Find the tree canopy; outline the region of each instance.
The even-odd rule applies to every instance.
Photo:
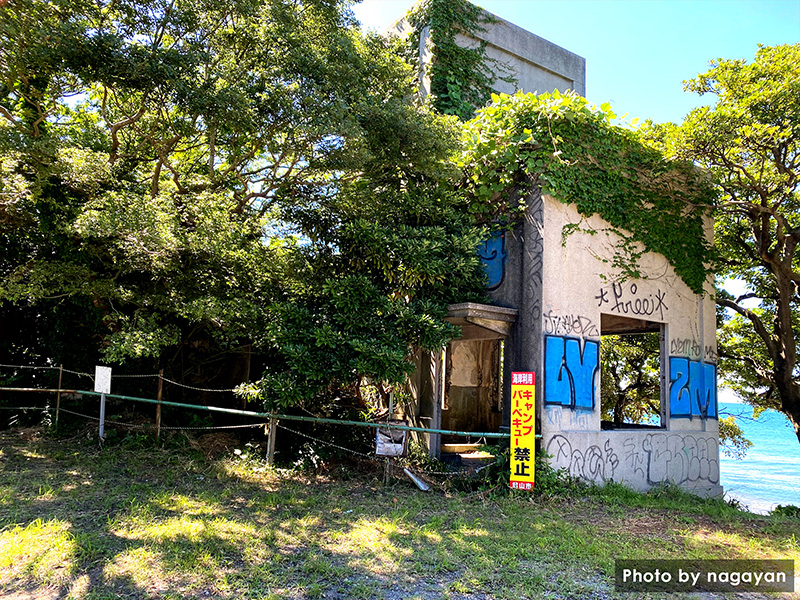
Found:
[[[456,333],[442,318],[447,302],[480,298],[484,277],[474,249],[480,236],[449,181],[455,175],[450,158],[459,141],[455,122],[413,102],[413,73],[388,41],[359,31],[345,1],[236,0],[224,3],[127,0],[111,3],[89,0],[13,0],[0,7],[0,226],[6,242],[0,252],[0,303],[32,306],[78,302],[96,329],[106,360],[120,361],[149,356],[168,363],[183,349],[234,349],[251,344],[266,356],[261,388],[270,404],[304,402],[331,385],[353,385],[362,377],[399,382],[409,369],[412,347],[437,348]]]
[[[721,326],[719,333],[721,372],[737,394],[758,409],[772,408],[787,415],[800,439],[800,366],[798,362],[798,343],[800,339],[800,255],[797,250],[800,236],[800,44],[758,48],[754,61],[720,59],[712,62],[710,70],[685,83],[686,90],[716,96],[715,105],[694,109],[680,125],[664,129],[666,147],[672,155],[696,162],[711,174],[722,194],[716,207],[715,237],[720,261],[717,266]],[[739,280],[747,289],[736,298],[724,289],[728,279]]]

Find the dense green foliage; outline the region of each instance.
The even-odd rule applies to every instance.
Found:
[[[430,92],[434,109],[443,114],[454,115],[464,120],[472,119],[476,110],[485,106],[491,97],[495,80],[514,81],[504,64],[487,56],[485,41],[479,41],[478,35],[484,30],[484,26],[496,21],[492,16],[467,0],[425,0],[414,5],[407,17],[414,33],[406,39],[406,53],[409,61],[420,69],[419,60],[420,44],[425,28],[430,36],[427,43],[431,45],[432,60],[425,73],[430,79]],[[474,45],[461,45],[455,40],[458,34],[474,39]]]
[[[679,158],[695,161],[712,175],[722,195],[716,209],[715,237],[721,259],[716,268],[720,285],[716,301],[721,308],[722,326],[719,333],[721,372],[735,392],[758,409],[773,408],[789,416],[800,439],[800,365],[797,358],[800,339],[800,154],[800,44],[760,48],[751,64],[743,60],[720,60],[713,62],[710,70],[685,84],[687,91],[716,95],[716,105],[694,109],[680,126],[664,127],[661,132],[667,151]],[[727,279],[737,279],[747,288],[736,298],[722,288]]]
[[[562,202],[574,204],[581,215],[588,217],[598,214],[609,223],[610,228],[620,239],[613,265],[630,278],[640,276],[636,260],[646,251],[657,252],[666,257],[679,275],[694,292],[701,293],[707,277],[711,248],[704,234],[704,220],[715,194],[703,174],[688,163],[668,160],[634,131],[611,123],[615,116],[607,104],[595,109],[583,98],[572,93],[539,94],[493,95],[493,102],[466,125],[467,147],[462,162],[466,175],[465,188],[472,200],[470,209],[479,221],[510,226],[520,218],[525,209],[509,192],[536,185]]]
[[[4,243],[0,253],[0,302],[32,308],[62,302],[81,307],[108,361],[147,358],[182,375],[219,353],[251,346],[266,367],[260,386],[268,403],[284,405],[304,401],[333,388],[355,386],[361,377],[398,382],[405,377],[413,347],[438,348],[456,333],[442,318],[448,302],[478,298],[485,279],[474,251],[479,237],[461,199],[446,182],[456,174],[449,159],[459,142],[455,121],[412,103],[413,71],[380,37],[361,35],[344,1],[239,0],[227,3],[126,0],[110,3],[81,0],[13,0],[0,7],[0,222]],[[42,357],[71,364],[68,347],[63,354]]]
[[[659,424],[661,411],[660,400],[660,341],[658,333],[646,333],[642,334],[616,335],[602,336],[600,352],[601,376],[601,418],[617,425],[624,423],[640,424],[644,423]]]

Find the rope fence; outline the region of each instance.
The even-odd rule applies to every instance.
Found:
[[[154,430],[158,441],[161,431],[205,431],[268,428],[267,464],[272,466],[274,459],[276,430],[279,428],[287,432],[365,459],[384,463],[390,471],[390,458],[369,454],[312,436],[306,433],[285,426],[281,421],[293,421],[320,424],[395,430],[436,435],[446,435],[479,439],[510,439],[510,433],[498,432],[471,432],[419,427],[386,422],[357,421],[310,416],[292,415],[175,402],[162,399],[162,387],[164,382],[194,391],[230,393],[235,392],[235,388],[217,389],[194,387],[164,377],[163,372],[151,374],[112,374],[112,378],[126,379],[135,378],[158,378],[158,398],[154,399],[118,394],[104,394],[95,391],[75,389],[65,389],[60,387],[62,372],[95,379],[93,374],[65,369],[61,366],[41,366],[0,364],[0,368],[59,371],[59,388],[10,388],[0,387],[0,392],[25,392],[56,393],[58,401],[55,410],[55,423],[58,423],[59,411],[99,423],[101,443],[105,424],[135,430]],[[261,419],[259,423],[211,426],[164,426],[161,422],[161,406],[173,407],[203,412],[226,414]],[[128,423],[105,418],[105,398],[157,405],[156,423]],[[100,418],[60,407],[62,394],[101,396]],[[450,477],[463,474],[461,470],[449,471],[424,471],[403,467],[408,471],[420,476],[439,476]],[[48,413],[53,411],[52,407],[17,406],[0,408],[4,410],[40,411]],[[471,471],[476,474],[491,465],[486,464]]]
[[[276,423],[277,427],[289,433],[361,458],[377,463],[388,465],[390,459],[373,454],[369,454],[340,445]],[[265,422],[233,425],[211,426],[161,426],[161,430],[170,431],[207,431],[264,428]],[[421,477],[453,477],[465,475],[462,470],[439,471],[421,470],[404,465],[403,469]],[[136,430],[155,430],[157,426],[151,423],[134,424],[110,419],[106,419],[104,424]],[[36,411],[48,413],[53,411],[53,407],[29,406],[16,406],[14,407],[0,407],[3,410],[9,410]],[[384,423],[371,423],[367,426],[376,427],[417,431],[423,429]],[[100,418],[64,408],[60,411],[95,422],[100,422]],[[280,419],[312,421],[312,418],[289,415],[275,415],[276,422]],[[479,473],[492,465],[486,464],[469,471],[473,474]],[[349,422],[332,419],[325,419],[324,423],[335,423],[340,424]],[[273,461],[271,456],[267,456],[267,462],[271,465]],[[498,437],[509,437],[509,434],[498,434]],[[216,408],[228,412],[219,407],[202,407],[210,409]],[[274,429],[270,435],[274,441]],[[274,442],[269,445],[274,449]],[[197,408],[191,404],[186,406]],[[487,434],[472,434],[484,436]]]
[[[163,376],[163,373],[141,374],[112,374],[111,379],[140,379],[144,378],[159,379],[175,386],[194,391],[217,393],[232,393],[238,390],[235,388],[208,388],[196,387],[173,380]],[[53,370],[88,378],[94,379],[95,375],[92,373],[70,370],[59,366],[16,365],[6,364],[0,364],[0,368],[38,370]],[[12,391],[11,389],[1,388],[7,391]],[[71,390],[61,390],[65,392],[75,391]]]

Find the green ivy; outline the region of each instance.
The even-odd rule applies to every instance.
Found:
[[[637,267],[638,260],[645,251],[660,253],[667,258],[683,281],[696,293],[702,293],[712,255],[712,249],[705,236],[703,219],[714,200],[715,193],[704,173],[690,164],[668,160],[647,141],[641,132],[611,124],[616,117],[607,103],[597,109],[575,93],[562,94],[556,91],[551,94],[492,95],[493,103],[480,111],[466,126],[466,148],[461,165],[466,173],[463,186],[471,200],[470,208],[477,221],[495,227],[513,228],[525,212],[526,206],[519,201],[527,188],[535,185],[562,202],[574,204],[581,215],[587,217],[598,214],[609,223],[609,231],[621,238],[612,264],[629,277],[641,277]],[[582,226],[574,225],[563,232],[565,236]]]
[[[407,17],[414,31],[407,41],[407,58],[413,63],[418,62],[419,44],[423,29],[427,26],[430,32],[430,42],[433,46],[433,58],[430,69],[432,104],[439,113],[458,116],[462,121],[472,118],[478,108],[485,106],[494,90],[493,85],[497,79],[511,83],[516,82],[502,63],[486,55],[486,42],[480,41],[476,47],[461,47],[456,41],[456,35],[460,33],[476,39],[479,33],[485,31],[484,25],[497,22],[496,18],[479,7],[465,0],[425,0],[413,6]]]

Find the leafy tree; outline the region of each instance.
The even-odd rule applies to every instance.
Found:
[[[747,450],[754,445],[749,439],[745,438],[743,433],[736,420],[736,416],[732,415],[723,416],[721,412],[718,419],[719,425],[719,434],[722,450],[729,456],[739,459],[744,459]]]
[[[412,70],[380,37],[361,35],[345,1],[236,0],[224,3],[127,0],[110,3],[88,0],[11,0],[0,7],[0,226],[6,242],[0,252],[0,302],[33,305],[64,297],[83,304],[89,322],[102,321],[102,348],[108,361],[150,357],[168,365],[184,352],[211,354],[251,344],[266,356],[267,370],[262,384],[272,403],[287,404],[306,399],[334,384],[353,385],[362,377],[397,381],[408,370],[411,347],[440,347],[455,331],[440,318],[447,302],[476,297],[483,280],[474,250],[479,236],[446,181],[452,174],[449,159],[459,141],[454,122],[411,102]]]
[[[746,292],[735,298],[720,287],[716,298],[724,319],[719,334],[721,371],[737,394],[758,409],[771,408],[782,412],[790,419],[800,440],[800,366],[798,362],[798,342],[800,338],[800,256],[797,251],[800,234],[800,44],[758,48],[754,62],[721,59],[711,63],[711,70],[685,83],[686,90],[716,96],[716,105],[694,109],[680,126],[668,128],[665,140],[673,155],[694,161],[710,173],[721,193],[716,210],[715,237],[721,260],[716,270],[721,284],[731,277],[746,284]]]
[[[623,423],[641,424],[646,423],[658,423],[660,416],[660,369],[659,365],[660,343],[658,334],[629,334],[625,335],[610,335],[601,337],[601,410],[602,418],[612,422],[617,426]]]

